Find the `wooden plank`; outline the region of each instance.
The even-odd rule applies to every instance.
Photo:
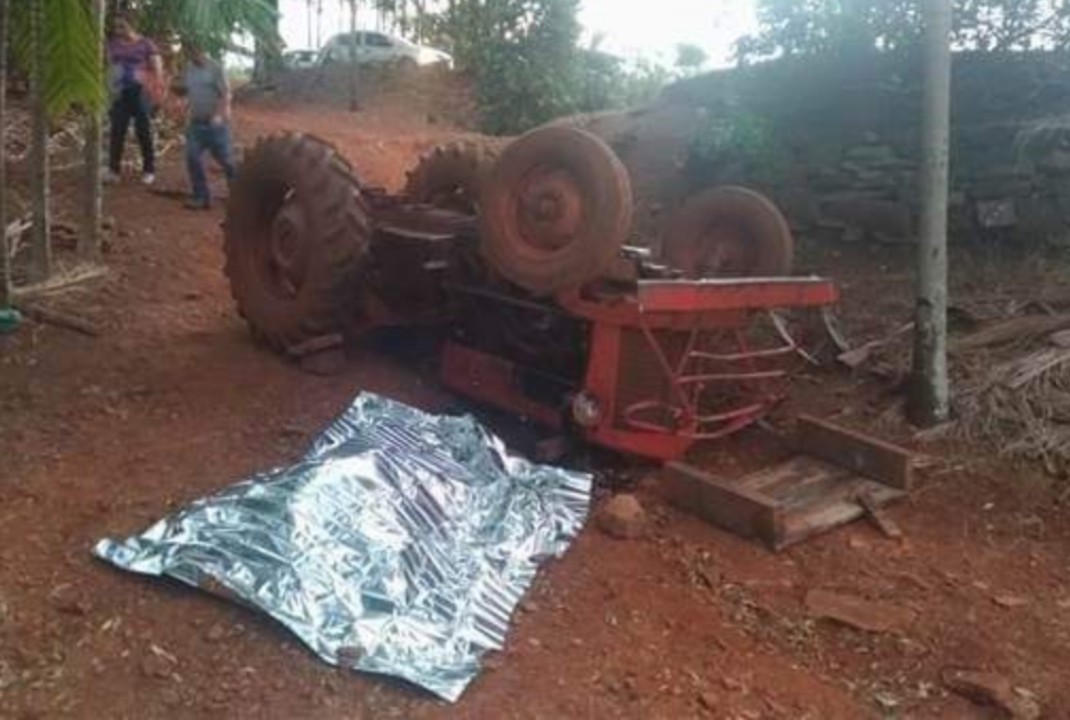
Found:
[[[866,512],[867,518],[887,537],[900,540],[903,536],[903,532],[897,523],[886,513],[878,499],[869,493],[862,493],[858,499],[860,504]]]
[[[853,477],[853,473],[843,468],[809,456],[798,455],[776,466],[759,471],[742,479],[741,484],[758,492],[781,505],[789,505],[804,502],[806,497],[825,488],[833,486],[839,481]],[[753,482],[756,475],[759,482]]]
[[[904,449],[866,435],[837,426],[810,416],[800,416],[796,428],[795,443],[799,452],[817,457],[828,462],[847,468],[860,475],[907,492],[912,484],[912,455]]]
[[[775,503],[759,493],[750,491],[736,483],[727,482],[685,463],[675,462],[666,465],[661,475],[666,493],[673,504],[682,509],[743,537],[760,539],[771,547],[775,547],[780,531],[779,511]]]
[[[867,512],[865,507],[859,502],[859,498],[864,496],[876,507],[903,496],[902,492],[876,482],[861,478],[841,482],[834,490],[804,506],[796,506],[782,511],[781,532],[774,549],[779,550],[863,517]]]

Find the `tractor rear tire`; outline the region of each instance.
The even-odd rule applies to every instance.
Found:
[[[778,277],[790,275],[793,263],[794,241],[787,221],[774,204],[763,195],[743,187],[725,186],[702,191],[688,199],[669,219],[667,232],[662,242],[662,255],[666,264],[680,271],[689,279],[728,277]]]
[[[421,156],[416,166],[408,172],[404,193],[414,202],[473,215],[477,213],[482,189],[488,175],[507,141],[460,141],[437,146]]]
[[[225,272],[239,311],[255,335],[276,350],[294,354],[327,338],[344,335],[357,317],[362,278],[372,231],[359,184],[348,163],[331,144],[313,136],[289,133],[261,138],[247,154],[231,187],[224,226]]]
[[[573,291],[598,277],[622,248],[632,221],[632,195],[627,172],[615,154],[602,140],[582,130],[570,127],[548,126],[532,131],[515,141],[505,149],[491,173],[484,188],[480,210],[482,254],[494,270],[513,283],[537,296]]]

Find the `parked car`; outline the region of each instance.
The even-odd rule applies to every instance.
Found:
[[[318,52],[314,50],[301,50],[294,50],[283,53],[283,61],[286,67],[290,69],[301,69],[315,67],[318,57]]]
[[[426,66],[442,64],[452,68],[453,58],[445,52],[432,48],[415,44],[402,38],[377,32],[360,31],[353,33],[341,33],[334,36],[320,49],[319,64],[327,64],[351,61],[355,52],[358,64],[396,63],[413,66]]]

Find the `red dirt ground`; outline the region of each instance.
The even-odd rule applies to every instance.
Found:
[[[891,510],[907,539],[890,541],[862,522],[776,555],[682,514],[659,501],[653,478],[639,488],[657,522],[648,538],[616,541],[590,527],[566,557],[545,570],[516,619],[507,647],[454,707],[387,680],[330,669],[271,622],[200,592],[115,571],[89,556],[97,539],[134,532],[188,501],[252,472],[287,461],[362,388],[434,409],[451,400],[429,380],[371,352],[359,355],[340,375],[326,379],[307,375],[254,345],[233,310],[221,271],[219,211],[196,215],[131,183],[108,191],[108,212],[117,219],[106,278],[48,299],[49,306],[77,313],[104,330],[96,339],[33,323],[0,343],[0,716],[16,718],[206,717],[727,718],[1000,717],[943,689],[941,672],[961,666],[998,672],[1043,704],[1046,718],[1070,718],[1070,529],[1059,487],[1028,471],[990,460],[984,448],[921,447],[932,458],[911,501]],[[415,129],[399,136],[391,122],[342,113],[244,108],[237,124],[242,141],[269,130],[298,128],[334,139],[369,180],[395,187],[418,151],[442,137],[443,130]],[[803,596],[818,587],[910,607],[917,619],[900,633],[870,634],[808,618]],[[828,375],[801,381],[796,405],[864,427],[873,426],[895,398],[869,381]],[[879,269],[907,261],[905,254],[886,258],[815,258],[810,262],[849,282],[847,314],[859,299],[909,306],[908,275]],[[701,461],[727,471],[765,462],[771,443],[756,433],[702,451]],[[171,157],[164,180],[181,183],[181,170]],[[907,431],[892,423],[887,435],[916,444]]]

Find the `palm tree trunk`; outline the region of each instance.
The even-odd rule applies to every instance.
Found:
[[[10,264],[10,251],[6,236],[7,217],[6,208],[6,150],[0,140],[0,238],[4,238],[0,243],[0,312],[11,308],[12,292]],[[0,128],[4,127],[6,120],[6,90],[8,42],[9,0],[0,0]]]
[[[32,110],[31,185],[32,221],[32,249],[30,272],[30,281],[39,282],[48,278],[51,273],[48,146],[49,132],[49,122],[45,99],[45,56],[44,33],[45,14],[44,3],[39,0],[30,4],[30,29],[33,58],[30,83]]]
[[[950,37],[952,25],[952,0],[931,0],[922,4],[926,42],[924,124],[923,134],[922,217],[918,251],[918,278],[912,384],[907,413],[915,424],[927,427],[946,421],[949,416],[950,395],[947,362],[947,208],[948,201],[951,61]]]
[[[100,254],[102,223],[102,184],[101,179],[103,160],[102,116],[100,110],[89,109],[85,119],[85,144],[86,192],[85,225],[78,248],[81,259],[86,262],[95,262],[99,260]],[[99,55],[103,65],[104,49],[104,0],[91,0],[92,4],[91,9]]]

